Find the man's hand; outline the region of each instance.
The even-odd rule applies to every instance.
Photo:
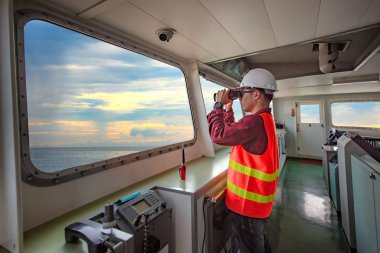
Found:
[[[231,103],[231,107],[232,106],[232,102],[228,97],[229,89],[223,89],[225,90],[220,90],[217,92],[215,101],[218,102],[219,102],[225,105],[229,103]]]
[[[234,100],[230,100],[230,102],[226,104],[226,108],[225,106],[226,112],[227,112],[231,110],[232,109],[233,101]]]

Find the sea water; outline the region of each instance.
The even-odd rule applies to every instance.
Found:
[[[39,147],[37,148],[30,148],[30,157],[32,162],[36,168],[42,171],[47,172],[55,172],[74,167],[87,164],[101,161],[126,155],[148,149],[149,148],[143,147],[49,147],[43,148]]]

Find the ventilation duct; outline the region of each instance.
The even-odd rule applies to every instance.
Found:
[[[339,56],[339,52],[341,52],[345,51],[350,43],[349,41],[344,41],[346,42],[327,42],[315,43],[314,42],[312,51],[318,51],[319,53],[318,60],[319,58],[319,67],[321,72],[324,73],[330,73],[334,71],[335,70],[335,66],[334,64],[336,60],[337,60]]]
[[[320,43],[319,46],[319,57],[318,55],[319,63],[319,67],[321,72],[326,73],[331,73],[335,68],[334,62],[338,59],[339,53],[333,46],[333,44],[327,43]]]
[[[214,63],[213,63],[209,65],[221,71],[236,80],[241,81],[244,75],[249,71],[248,64],[242,59],[235,59],[227,61]]]

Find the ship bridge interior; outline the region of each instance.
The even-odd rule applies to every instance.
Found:
[[[225,214],[224,193],[231,148],[214,144],[210,137],[207,116],[214,104],[212,95],[219,89],[239,87],[243,77],[250,69],[263,68],[274,74],[278,89],[270,106],[275,123],[279,153],[279,183],[271,221],[268,227],[273,252],[380,252],[380,223],[373,222],[380,212],[376,198],[380,168],[377,156],[380,144],[380,0],[239,0],[235,1],[191,0],[0,0],[0,182],[0,252],[48,253],[101,252],[149,252],[145,247],[156,247],[156,252],[232,252],[230,221]],[[318,108],[318,116],[310,121],[303,121],[305,108]],[[235,116],[244,117],[240,103],[234,103]],[[355,225],[355,219],[372,225],[370,229]],[[104,143],[108,145],[110,156],[99,152]],[[160,69],[165,76],[154,76],[152,69]],[[83,47],[83,42],[91,42],[94,47]],[[105,231],[111,227],[116,230],[115,234]],[[352,110],[350,106],[359,103],[358,109]],[[119,72],[102,72],[114,68]],[[95,160],[85,160],[91,156],[97,156]],[[101,58],[110,53],[111,58]]]

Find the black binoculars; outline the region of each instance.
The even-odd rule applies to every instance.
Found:
[[[241,98],[243,94],[241,90],[234,89],[230,89],[228,93],[228,98],[231,100],[235,100],[239,98],[240,96]],[[216,103],[216,93],[214,93],[214,100]]]

